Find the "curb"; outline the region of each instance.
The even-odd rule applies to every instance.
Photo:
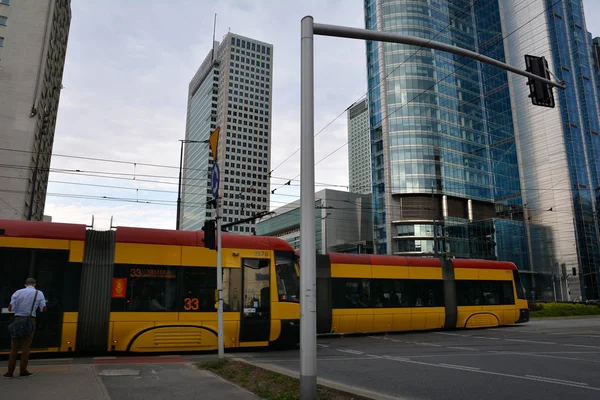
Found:
[[[351,386],[327,379],[323,378],[317,377],[317,384],[328,388],[371,399],[376,400],[410,400],[404,397],[391,396],[369,390],[356,388]],[[298,372],[274,365],[265,363],[258,363],[242,358],[232,358],[232,360],[242,362],[277,373],[296,379],[300,379],[299,372]]]
[[[197,363],[193,362],[188,364],[197,370],[197,371],[201,371],[205,372],[210,375],[227,384],[235,387],[244,392],[257,399],[260,399],[260,396],[259,396],[245,388],[240,386],[239,385],[224,378],[217,374],[216,374],[209,370],[200,367],[196,365]]]

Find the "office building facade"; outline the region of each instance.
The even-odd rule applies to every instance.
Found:
[[[474,61],[436,51],[401,45],[367,42],[367,51],[372,148],[375,227],[378,252],[397,253],[408,251],[432,254],[432,232],[442,236],[438,250],[461,256],[477,257],[493,251],[492,257],[517,262],[530,298],[556,283],[567,300],[598,298],[599,288],[598,164],[600,146],[598,142],[598,60],[592,37],[586,30],[582,2],[578,0],[551,2],[540,0],[524,3],[514,0],[478,2],[464,1],[438,1],[424,4],[400,0],[391,1],[365,0],[366,28],[429,38],[472,50],[525,70],[524,55],[545,56],[555,80],[565,80],[566,90],[555,90],[556,108],[532,106],[526,79]],[[407,230],[421,233],[408,237],[396,235]],[[477,240],[483,253],[469,250]],[[412,219],[426,226],[411,230]]]
[[[525,69],[524,54],[544,56],[555,79],[564,81],[566,90],[554,89],[555,108],[534,107],[527,97],[529,93],[525,78],[511,75],[509,81],[512,96],[514,121],[520,157],[525,214],[529,232],[530,257],[534,266],[548,276],[557,275],[565,300],[596,299],[600,297],[600,256],[598,206],[600,191],[600,123],[598,62],[591,34],[587,32],[582,0],[564,0],[556,2],[537,0],[523,4],[514,0],[500,0],[501,14],[505,32],[514,32],[505,41],[507,63]],[[530,224],[546,227],[548,235],[538,235]],[[517,13],[513,12],[517,7],[523,11]],[[571,276],[574,267],[577,276]]]
[[[517,158],[506,72],[480,64],[473,60],[434,50],[403,45],[368,41],[366,45],[371,138],[375,247],[377,254],[438,254],[445,251],[448,255],[475,256],[464,244],[472,234],[470,225],[479,221],[505,217],[510,214],[513,220],[522,219],[522,203]],[[504,59],[502,28],[497,2],[445,1],[429,2],[365,0],[365,20],[367,29],[423,37],[469,49],[500,60]],[[486,27],[478,31],[477,26]]]
[[[0,0],[0,165],[2,172],[0,179],[0,219],[24,219],[43,220],[51,155],[54,138],[71,17],[70,0]]]
[[[271,132],[273,45],[231,33],[228,33],[220,43],[216,42],[190,83],[188,101],[186,140],[204,142],[217,126],[220,130],[217,160],[221,171],[219,195],[221,199],[223,224],[240,221],[253,216],[257,213],[269,209],[269,179]],[[208,203],[212,198],[210,183],[213,160],[208,144],[191,142],[185,145],[182,199],[182,230],[200,230],[206,219],[214,218],[214,211]],[[253,234],[255,223],[251,221],[230,228],[231,233]]]
[[[365,99],[354,104],[348,108],[347,115],[348,143],[349,184],[349,191],[355,193],[371,193],[371,147],[369,127],[368,101]]]
[[[315,230],[316,250],[320,255],[330,252],[359,253],[372,253],[372,229],[371,196],[367,194],[355,193],[325,189],[315,193]],[[300,200],[298,200],[273,210],[274,216],[266,216],[258,222],[256,229],[258,235],[279,237],[289,242],[296,249],[300,249]]]

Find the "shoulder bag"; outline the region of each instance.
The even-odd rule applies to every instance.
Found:
[[[31,319],[32,314],[36,303],[38,291],[37,289],[36,291],[33,302],[29,316],[21,318],[11,323],[8,327],[8,329],[12,339],[23,337],[34,331],[35,328]]]

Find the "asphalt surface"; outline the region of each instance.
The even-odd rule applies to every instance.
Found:
[[[397,334],[377,336],[319,338],[318,343],[318,377],[369,393],[373,398],[428,399],[503,399],[545,399],[600,399],[600,318],[569,318],[567,319],[535,320],[526,324],[493,329],[466,330]],[[293,375],[299,372],[299,351],[241,353],[236,355],[253,363]]]

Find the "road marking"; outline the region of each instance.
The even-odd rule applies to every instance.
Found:
[[[379,358],[369,355],[364,356],[366,357],[322,357],[324,358],[317,357],[317,361],[345,361],[366,360],[371,360],[374,358]],[[298,358],[293,358],[271,359],[263,359],[255,358],[251,360],[253,363],[257,363],[266,364],[276,362],[298,362]]]
[[[600,338],[600,335],[576,335],[574,336],[583,337],[599,338]]]
[[[383,357],[384,358],[392,360],[403,361],[410,361],[410,359],[408,358],[395,356],[385,355],[383,356],[377,358],[379,358]]]
[[[363,352],[355,350],[347,349],[337,349],[337,351],[338,351],[351,354],[355,354],[359,355],[364,354]]]
[[[503,339],[507,341],[518,342],[530,343],[543,344],[556,344],[555,342],[539,341],[532,340],[518,339]]]
[[[600,349],[600,347],[598,346],[581,345],[573,344],[565,344],[564,346],[574,347],[591,348]]]
[[[477,371],[481,369],[480,368],[467,366],[460,365],[456,365],[450,364],[441,363],[437,365],[448,367],[458,368],[460,369],[473,370]]]
[[[479,336],[474,336],[474,338],[481,339],[487,339],[487,337]]]
[[[451,366],[448,364],[445,365],[429,363],[421,361],[409,360],[404,360],[393,358],[377,357],[396,361],[442,368],[460,370],[469,372],[489,375],[500,376],[524,380],[534,381],[554,384],[558,385],[574,387],[596,391],[600,391],[600,388],[588,386],[589,385],[571,383],[567,381],[561,381],[544,378],[537,378],[529,376],[525,376],[496,372],[472,369],[468,368]]]
[[[456,347],[449,346],[446,348],[455,349],[461,350],[476,351],[480,351],[477,349],[462,347],[454,346]]]
[[[432,343],[422,342],[414,342],[415,344],[425,346],[442,347],[442,345]]]
[[[525,376],[539,379],[542,379],[550,381],[560,382],[561,383],[565,383],[577,385],[588,386],[588,384],[586,383],[571,381],[553,378],[536,376],[531,375],[527,375]]]
[[[442,335],[451,336],[468,337],[470,337],[470,335],[462,334],[451,333],[445,332],[435,332],[433,333]]]
[[[596,363],[600,363],[598,360],[583,359],[572,357],[570,357],[551,355],[556,353],[551,353],[547,354],[539,353],[516,352],[508,351],[497,351],[496,354],[504,354],[517,355],[521,355],[529,357],[537,357],[552,358],[569,360],[587,362]],[[583,353],[585,354],[589,354],[589,352],[575,352],[579,354]],[[569,354],[569,352],[557,352],[556,354],[564,353]]]
[[[329,345],[321,344],[317,344],[318,347],[322,347],[325,348],[329,347]]]
[[[388,340],[388,338],[379,336],[368,336],[369,338],[381,340]]]

